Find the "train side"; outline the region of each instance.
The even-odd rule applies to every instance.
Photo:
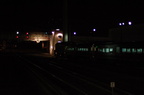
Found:
[[[123,43],[119,43],[117,46],[117,54],[121,59],[128,60],[143,60],[144,54],[144,46],[142,42],[127,42]]]
[[[92,49],[91,51],[92,45],[90,44],[84,44],[80,43],[62,42],[63,43],[58,43],[56,44],[55,55],[58,59],[58,57],[69,58],[86,58],[91,57],[92,53]]]
[[[69,45],[66,49],[66,53],[68,58],[91,58],[92,56],[92,51],[93,53],[92,48],[93,45],[89,43],[90,44],[75,43],[77,44],[74,44],[70,46]]]
[[[63,43],[65,42],[61,43],[57,43],[55,46],[54,55],[56,58],[61,57],[65,57],[66,56],[65,51],[67,46],[69,46],[68,43]]]
[[[55,56],[59,57],[62,56],[60,57],[75,58],[82,58],[93,59],[100,58],[117,59],[134,60],[143,60],[144,54],[144,45],[140,42],[136,43],[138,42],[125,42],[121,43],[109,42],[100,42],[96,43],[98,42],[92,43],[70,43],[66,42],[68,43],[61,43],[58,45],[56,45],[56,52]]]
[[[143,43],[139,42],[118,42],[120,43],[116,42],[118,43],[112,42],[106,42],[108,43],[104,43],[98,44],[100,45],[95,44],[94,51],[95,52],[94,55],[96,57],[106,58],[110,59],[114,59],[129,60],[144,60],[144,47]]]

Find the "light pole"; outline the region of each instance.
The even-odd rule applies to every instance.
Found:
[[[55,35],[55,31],[52,31],[52,34],[50,38],[50,54],[53,55],[54,53],[54,43]]]
[[[68,0],[63,0],[64,6],[63,11],[64,9],[63,18],[64,20],[63,25],[64,23],[63,28],[64,28],[63,31],[63,36],[64,34],[63,39],[64,42],[68,42],[69,38],[68,27]]]

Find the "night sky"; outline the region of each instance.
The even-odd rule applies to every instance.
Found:
[[[123,22],[132,21],[133,23],[134,24],[139,23],[143,23],[144,21],[143,9],[144,9],[142,1],[126,0],[108,0],[106,1],[102,0],[98,1],[92,0],[68,0],[68,19],[69,31],[73,32],[74,30],[78,33],[85,33],[89,32],[93,29],[91,28],[96,28],[99,33],[104,34],[105,32],[103,31],[109,31],[107,30],[111,28],[118,27],[118,22]],[[34,2],[26,1],[7,1],[3,0],[5,1],[0,1],[0,27],[1,31],[11,32],[19,30],[20,31],[32,31],[30,30],[37,31],[48,31],[55,28],[63,28],[63,9],[64,11],[63,2],[65,0],[54,0],[50,1],[48,0],[44,2],[40,1],[32,1]]]

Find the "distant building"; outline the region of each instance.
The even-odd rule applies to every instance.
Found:
[[[144,24],[136,24],[138,25],[125,26],[121,26],[117,28],[110,29],[109,32],[109,38],[113,39],[112,40],[112,41],[125,42],[129,42],[140,41],[144,41]]]
[[[55,44],[58,43],[62,42],[63,40],[63,34],[61,30],[59,29],[55,29],[49,32],[33,31],[28,31],[22,32],[18,31],[14,32],[0,32],[0,48],[3,47],[6,49],[6,48],[10,47],[25,48],[37,48],[37,47],[41,49],[45,49],[46,50],[52,54],[53,54],[53,52],[55,48]]]
[[[27,32],[29,31],[25,32],[20,33],[22,32],[18,33],[16,32],[15,38],[18,40],[25,41],[34,41],[38,43],[41,41],[46,41],[50,40],[50,34],[49,36],[48,32],[34,31]]]
[[[93,42],[102,41],[111,41],[111,38],[107,37],[98,37],[84,36],[74,36],[70,38],[72,39],[71,40],[72,42],[85,43]]]

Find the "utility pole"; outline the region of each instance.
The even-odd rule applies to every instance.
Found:
[[[64,20],[63,25],[63,40],[64,42],[68,42],[69,40],[68,26],[68,0],[63,0],[64,7],[63,8],[64,11],[63,16],[63,22]]]

